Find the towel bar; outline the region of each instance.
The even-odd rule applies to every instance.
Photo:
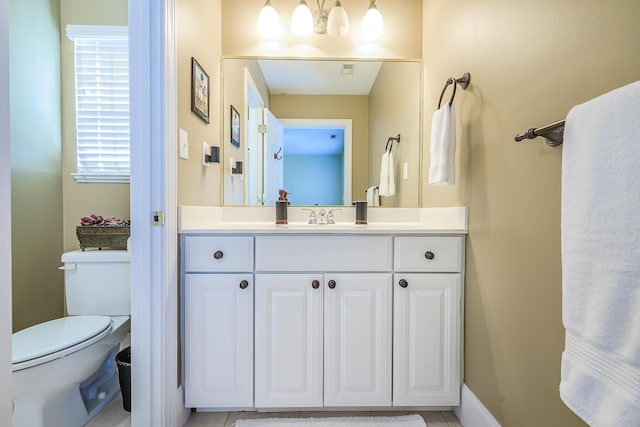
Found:
[[[517,143],[525,139],[533,139],[540,136],[546,138],[546,144],[551,147],[555,147],[563,144],[563,138],[565,122],[564,119],[539,128],[531,128],[523,134],[516,135],[514,139]]]

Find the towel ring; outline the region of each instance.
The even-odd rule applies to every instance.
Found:
[[[440,109],[442,100],[446,90],[449,85],[453,84],[453,92],[449,102],[449,106],[452,106],[455,97],[457,85],[458,84],[464,89],[466,90],[470,82],[470,74],[465,72],[462,77],[458,79],[455,79],[451,77],[447,79],[440,96],[438,104],[438,109]]]
[[[396,141],[399,145],[400,141],[400,134],[399,134],[395,137],[389,137],[387,143],[385,147],[385,152],[388,151],[390,151],[393,147],[393,141]],[[391,147],[388,146],[391,144]]]

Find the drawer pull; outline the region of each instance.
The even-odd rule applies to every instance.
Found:
[[[435,254],[433,252],[429,251],[428,251],[426,252],[425,253],[425,258],[428,260],[433,260],[435,258]]]
[[[312,284],[313,289],[318,289],[320,285],[320,282],[318,280],[314,280],[313,279]]]
[[[222,251],[216,251],[213,256],[214,256],[215,259],[218,260],[222,259],[224,255]]]
[[[242,280],[239,285],[241,289],[245,289],[247,288],[249,284],[247,280]]]
[[[334,289],[336,286],[336,284],[335,280],[329,280],[328,285],[328,286],[330,289]]]
[[[399,286],[403,288],[407,288],[408,284],[407,280],[403,279],[402,278],[399,282]]]

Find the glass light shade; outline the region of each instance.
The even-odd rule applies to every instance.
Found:
[[[348,17],[345,10],[342,6],[340,0],[337,0],[334,6],[331,10],[328,17],[327,30],[328,34],[333,36],[337,36],[339,37],[348,34],[349,30],[349,24]]]
[[[259,15],[258,20],[258,31],[261,36],[267,38],[276,38],[280,36],[281,32],[280,21],[277,12],[269,0],[267,0]]]
[[[312,13],[307,4],[305,0],[301,0],[299,4],[296,7],[293,13],[291,23],[291,30],[295,35],[302,36],[307,36],[312,34],[314,26],[313,18]]]
[[[363,40],[368,41],[375,41],[381,38],[384,32],[384,24],[382,16],[380,12],[375,5],[375,3],[372,3],[365,14],[362,24],[361,35]]]

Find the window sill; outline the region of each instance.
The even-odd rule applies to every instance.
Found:
[[[71,175],[74,179],[76,181],[80,183],[130,183],[130,176],[123,174],[90,174],[72,173]]]

